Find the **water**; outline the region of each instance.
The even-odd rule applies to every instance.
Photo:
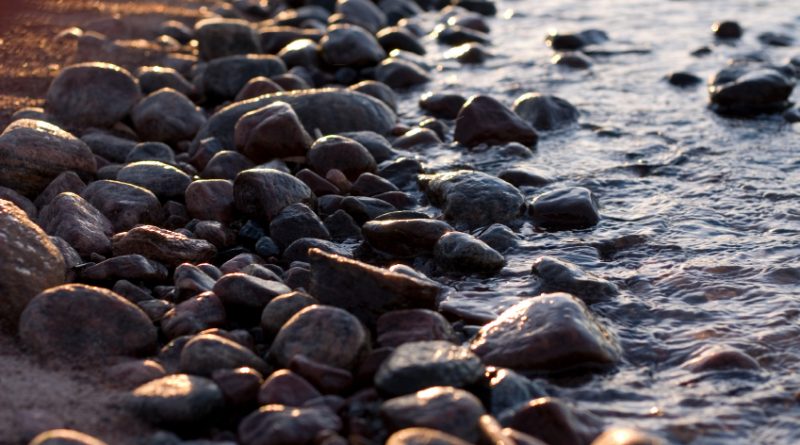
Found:
[[[800,41],[800,3],[793,1],[536,0],[500,2],[498,16],[490,20],[494,58],[481,67],[464,68],[440,57],[447,48],[428,41],[428,61],[437,67],[429,90],[489,94],[508,104],[524,92],[535,91],[561,96],[582,109],[581,122],[611,131],[599,132],[585,126],[544,134],[532,158],[507,160],[494,154],[442,148],[423,153],[430,169],[441,169],[460,162],[494,174],[511,166],[534,167],[558,179],[544,190],[570,185],[588,186],[601,200],[603,221],[591,231],[540,233],[527,224],[520,229],[525,242],[507,256],[509,265],[499,276],[489,280],[468,279],[455,284],[458,289],[499,296],[475,300],[474,309],[493,314],[531,292],[530,264],[537,255],[558,256],[615,282],[623,291],[615,301],[591,307],[620,337],[626,354],[617,370],[571,385],[550,385],[553,392],[601,415],[611,425],[632,426],[656,433],[673,443],[712,444],[800,444],[800,285],[800,144],[800,125],[787,125],[779,115],[751,120],[723,119],[708,110],[706,88],[679,90],[664,82],[664,74],[683,69],[705,78],[716,73],[730,58],[756,54],[770,62],[783,63],[799,49],[764,47],[755,38],[762,30],[788,33]],[[552,54],[542,41],[550,28],[573,32],[595,27],[607,31],[612,39],[600,48],[614,50],[644,49],[650,52],[598,57],[589,71],[565,71],[548,63]],[[761,370],[693,373],[679,367],[693,353],[710,345],[732,345],[758,360]],[[717,44],[710,31],[712,21],[736,18],[745,28],[744,38],[735,45]],[[421,118],[416,102],[420,89],[405,94],[400,118],[413,124]],[[627,237],[631,241],[625,249],[600,253],[593,244]],[[689,53],[706,44],[714,50],[709,56],[693,57]],[[431,30],[437,15],[426,15],[420,19]]]

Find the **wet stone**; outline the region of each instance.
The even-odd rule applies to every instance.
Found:
[[[351,250],[346,247],[330,241],[321,239],[304,237],[296,240],[286,248],[283,255],[283,259],[290,262],[295,261],[300,261],[305,263],[309,263],[310,253],[310,249],[318,249],[324,252],[345,257],[353,256]]]
[[[225,56],[254,53],[260,52],[260,46],[257,34],[246,21],[233,19],[211,18],[197,22],[194,31],[194,36],[197,40],[201,59],[210,60]]]
[[[761,368],[758,362],[742,350],[731,346],[723,345],[716,345],[703,348],[693,354],[682,366],[684,368],[694,372],[719,371],[735,369],[746,370],[757,370]]]
[[[110,127],[125,117],[141,97],[138,81],[125,69],[109,63],[91,62],[68,66],[61,70],[48,88],[45,106],[47,113],[52,115],[59,121],[70,127],[84,128],[89,127]]]
[[[592,64],[591,58],[580,52],[566,52],[555,55],[551,60],[552,64],[570,69],[581,70],[589,69]]]
[[[122,279],[136,281],[161,282],[165,281],[169,273],[166,267],[159,263],[149,260],[141,255],[133,254],[113,257],[85,269],[81,270],[80,275],[82,279],[98,281],[115,280]]]
[[[541,187],[550,184],[553,180],[553,179],[541,172],[532,169],[524,168],[511,168],[501,172],[498,176],[501,179],[517,187]]]
[[[270,223],[269,229],[272,238],[280,247],[284,248],[288,247],[291,243],[300,238],[309,237],[327,240],[330,239],[330,234],[318,216],[307,206],[301,203],[286,206]]]
[[[776,69],[768,68],[751,70],[734,68],[721,71],[708,87],[712,109],[723,115],[732,115],[748,117],[762,113],[772,113],[782,111],[792,105],[788,100],[796,83]]]
[[[677,72],[672,72],[667,76],[667,80],[671,85],[683,88],[690,87],[698,85],[703,82],[701,78],[693,74],[688,72],[679,71]]]
[[[420,97],[419,104],[420,108],[424,110],[430,115],[446,119],[455,119],[466,100],[463,96],[456,94],[437,93],[427,92]]]
[[[380,410],[381,415],[390,431],[394,431],[412,427],[423,427],[435,429],[460,438],[470,443],[476,443],[480,437],[479,422],[480,417],[485,413],[480,401],[473,395],[466,391],[450,387],[432,387],[416,393],[390,399],[382,404]]]
[[[376,218],[387,213],[399,210],[393,205],[384,200],[375,197],[349,196],[341,200],[340,207],[354,218],[355,221],[362,223]]]
[[[436,243],[433,250],[433,254],[437,265],[444,270],[459,273],[474,273],[489,274],[496,273],[505,266],[505,260],[503,255],[471,235],[459,232],[451,232],[442,236]]]
[[[445,233],[453,231],[452,227],[445,222],[431,219],[400,219],[394,220],[368,221],[362,228],[362,232],[365,239],[374,249],[384,252],[396,257],[413,257],[426,254],[430,255],[433,251],[436,243]]]
[[[316,196],[321,196],[341,193],[338,187],[333,184],[323,177],[308,169],[301,169],[295,176],[309,186]]]
[[[502,224],[493,224],[480,233],[477,238],[488,245],[495,250],[502,253],[517,246],[521,238],[509,228]]]
[[[146,140],[159,141],[169,143],[175,143],[185,140],[191,140],[205,123],[206,119],[201,109],[197,106],[183,94],[170,88],[166,88],[151,93],[139,102],[131,111],[131,118],[138,135]]]
[[[360,363],[369,351],[369,341],[367,332],[357,318],[345,310],[333,306],[313,305],[298,312],[281,327],[269,351],[269,359],[281,366],[287,367],[295,355],[303,355],[312,360],[332,366],[348,370],[353,369]]]
[[[144,384],[134,390],[128,400],[128,406],[141,417],[154,424],[167,426],[197,424],[209,419],[215,412],[224,406],[224,397],[220,389],[212,380],[202,377],[183,374],[173,374]]]
[[[478,43],[465,43],[452,48],[444,53],[444,58],[455,60],[463,64],[481,64],[493,56],[484,46]]]
[[[471,349],[487,364],[525,371],[550,372],[572,368],[602,368],[614,364],[619,358],[620,351],[615,337],[591,315],[583,302],[571,295],[563,293],[545,294],[522,301],[503,312],[496,320],[482,327],[478,334],[471,342]]]
[[[339,431],[342,427],[342,420],[332,411],[326,407],[293,408],[282,405],[265,405],[243,419],[238,427],[238,437],[243,445],[296,445],[312,443],[321,431]]]
[[[202,83],[206,96],[214,100],[222,100],[233,99],[251,79],[258,77],[272,77],[286,72],[286,67],[282,60],[275,55],[255,54],[233,55],[212,60],[208,64],[203,74]]]
[[[226,313],[223,305],[219,298],[211,292],[205,292],[181,302],[164,314],[160,324],[162,332],[170,339],[185,335],[192,335],[210,328],[223,326],[226,320]]]
[[[178,199],[183,197],[185,189],[191,182],[191,177],[184,172],[174,167],[159,161],[139,161],[127,165],[120,170],[117,175],[117,180],[140,186],[149,190],[155,194],[160,200]]]
[[[111,221],[115,232],[122,232],[140,224],[158,224],[163,221],[164,214],[158,198],[148,189],[124,182],[103,180],[90,183],[81,193],[81,196],[89,202]]]
[[[361,174],[365,172],[375,172],[376,168],[375,160],[367,149],[359,143],[351,139],[340,136],[326,136],[315,141],[308,153],[308,162],[313,171],[321,175],[326,175],[330,169],[337,169],[343,172],[349,179],[354,180]]]
[[[387,24],[387,18],[384,12],[374,3],[368,0],[338,0],[336,3],[335,13],[340,14],[342,22],[357,25],[374,34]]]
[[[184,262],[197,263],[207,262],[213,258],[216,253],[216,248],[207,241],[189,238],[182,234],[153,226],[141,225],[128,231],[116,234],[112,239],[112,250],[114,255],[139,254],[151,259],[165,264],[169,266],[176,266]]]
[[[260,310],[264,308],[274,297],[291,292],[291,289],[282,283],[275,281],[266,280],[242,273],[230,273],[225,275],[216,282],[213,289],[214,293],[219,296],[222,302],[227,305],[243,306]]]
[[[502,223],[507,224],[517,219],[521,215],[524,205],[523,197],[519,190],[507,182],[482,172],[461,170],[454,172],[420,176],[420,181],[429,199],[435,204],[440,206],[446,218],[458,226],[473,228],[489,225],[493,223]]]
[[[340,307],[353,313],[368,326],[374,326],[378,317],[384,313],[392,310],[416,308],[434,309],[439,291],[439,287],[427,281],[379,268],[340,256],[326,253],[319,250],[313,250],[309,253],[311,269],[310,293],[322,303]]]
[[[59,250],[40,227],[30,220],[22,210],[11,202],[0,199],[0,274],[3,278],[0,282],[0,319],[4,330],[15,330],[20,315],[30,300],[44,290],[63,283],[65,279],[65,261]]]
[[[543,256],[535,259],[532,266],[532,272],[539,280],[539,292],[565,292],[576,296],[588,304],[607,301],[619,293],[617,287],[609,281],[584,271],[574,264],[553,257]]]
[[[374,196],[385,192],[398,191],[397,187],[386,179],[369,172],[361,173],[358,178],[352,185],[350,192],[355,195],[368,196]]]
[[[360,27],[345,24],[332,26],[320,41],[320,50],[322,58],[329,64],[333,66],[369,66],[377,64],[387,55],[377,40],[370,34]]]
[[[255,162],[264,162],[276,158],[304,158],[313,141],[302,125],[293,109],[287,104],[283,102],[275,102],[264,107],[245,114],[237,122],[235,128],[235,143],[238,150]]]
[[[513,111],[536,129],[542,131],[554,130],[566,127],[577,122],[580,114],[576,107],[572,105],[567,101],[559,97],[537,93],[527,93],[515,100],[513,107]]]
[[[277,92],[284,91],[282,87],[269,78],[262,76],[257,76],[247,81],[247,82],[237,94],[235,100],[236,102],[254,98],[260,96]],[[283,59],[285,63],[287,61]]]
[[[380,317],[377,322],[377,342],[384,347],[395,347],[405,343],[422,341],[441,340],[449,341],[455,338],[451,325],[444,317],[437,312],[424,309],[409,309],[389,312]]]
[[[110,252],[111,245],[110,236],[114,234],[111,222],[98,210],[80,196],[70,192],[66,192],[59,195],[41,210],[39,217],[42,227],[49,235],[60,237],[69,243],[82,257],[87,258],[93,253],[104,255]]]
[[[300,407],[309,401],[323,395],[301,376],[287,369],[281,369],[271,374],[259,388],[257,399],[260,406],[264,405],[277,404],[295,407]]]
[[[545,392],[537,383],[526,377],[511,370],[503,368],[487,367],[486,377],[489,382],[489,387],[491,402],[488,407],[493,415],[503,420],[507,417],[514,414],[521,406],[533,399],[546,396]]]
[[[388,438],[386,444],[389,445],[468,445],[469,443],[455,436],[429,428],[413,427],[415,428],[407,428],[397,431]]]
[[[550,444],[555,443],[567,445],[586,445],[591,443],[593,439],[601,433],[603,424],[602,420],[590,413],[569,406],[559,399],[546,397],[533,400],[519,410],[514,415],[509,422],[509,426],[514,429],[530,435]]]
[[[408,149],[421,150],[427,147],[442,145],[442,141],[435,131],[418,127],[410,130],[401,136],[394,140],[393,145],[398,148],[403,149]]]
[[[758,35],[758,40],[762,43],[766,45],[780,47],[787,47],[792,46],[794,42],[794,38],[790,35],[782,33],[768,32],[764,32]]]
[[[457,46],[469,43],[489,44],[490,40],[489,36],[485,33],[472,29],[456,25],[452,26],[439,25],[434,29],[434,33],[438,42],[450,46]]]
[[[394,26],[381,29],[376,35],[378,41],[387,53],[394,49],[398,49],[422,55],[426,53],[425,48],[418,41],[416,36],[404,28]]]
[[[27,119],[11,122],[0,135],[0,167],[4,173],[0,177],[0,185],[12,189],[30,199],[34,198],[40,193],[62,172],[73,171],[85,180],[96,174],[95,160],[90,149],[84,142],[58,127],[47,122]]]
[[[717,38],[726,39],[737,39],[741,37],[743,33],[743,29],[739,23],[734,21],[719,21],[721,22],[716,22],[711,26],[712,31]]]
[[[381,366],[375,376],[375,386],[381,393],[391,396],[398,396],[408,394],[431,387],[440,386],[465,387],[477,381],[483,375],[484,367],[480,359],[467,348],[455,345],[447,341],[438,340],[403,343],[397,347]]]
[[[614,427],[609,429],[592,441],[591,445],[663,445],[666,443],[659,438],[634,429]]]
[[[234,185],[234,199],[238,210],[246,215],[269,222],[282,210],[289,205],[296,203],[303,203],[314,207],[315,197],[310,188],[298,179],[288,174],[272,169],[255,168],[241,172],[236,178]]]
[[[238,152],[227,150],[223,150],[214,154],[203,169],[200,176],[206,179],[219,179],[234,180],[240,172],[251,169],[255,167],[255,163],[245,156]]]
[[[375,71],[376,80],[396,89],[408,88],[417,85],[424,84],[430,80],[425,71],[419,66],[410,61],[389,57],[380,62]]]
[[[548,192],[534,198],[530,206],[529,213],[535,224],[549,230],[569,230],[590,228],[598,224],[600,218],[597,201],[592,192],[584,187],[573,187]]]
[[[373,97],[379,100],[388,106],[392,110],[396,112],[398,99],[394,91],[386,84],[373,80],[365,80],[349,87],[348,88],[349,90],[359,92]],[[363,139],[358,138],[351,134],[342,134],[340,135],[352,138],[365,145],[375,156],[375,153]],[[384,159],[375,158],[379,161]]]
[[[25,345],[40,355],[74,360],[81,359],[101,359],[113,356],[138,356],[153,352],[156,347],[156,330],[147,316],[138,308],[117,294],[106,289],[76,284],[69,284],[51,288],[37,295],[26,307],[20,318],[20,337]],[[96,316],[103,313],[103,317]]]
[[[234,369],[242,367],[251,367],[263,373],[268,371],[266,363],[254,353],[236,342],[213,334],[203,334],[196,336],[185,345],[180,356],[180,370],[193,375],[209,376],[215,371],[221,369]]]
[[[483,143],[491,145],[499,145],[510,142],[518,142],[527,146],[535,146],[538,139],[537,135],[533,127],[496,100],[487,96],[472,96],[464,105],[459,112],[457,117],[454,138],[457,142],[470,147]]]

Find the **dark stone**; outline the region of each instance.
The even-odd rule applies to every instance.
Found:
[[[487,367],[485,378],[489,383],[490,398],[491,402],[488,407],[494,416],[505,419],[507,417],[514,414],[522,405],[533,399],[546,396],[545,392],[537,383],[526,377],[511,370],[503,368]]]
[[[212,379],[218,386],[223,394],[228,406],[252,406],[256,404],[258,390],[263,381],[263,377],[256,369],[245,367],[234,369],[220,369],[212,373]]]
[[[381,29],[376,35],[378,41],[387,53],[395,49],[399,49],[421,55],[426,53],[425,48],[419,42],[416,36],[409,31],[400,27],[394,26]]]
[[[734,369],[747,370],[759,370],[760,366],[756,360],[742,350],[731,346],[723,345],[715,345],[703,348],[695,352],[681,367],[694,372],[721,371]]]
[[[340,17],[340,22],[357,25],[373,34],[375,33],[387,24],[387,18],[383,11],[374,3],[368,0],[340,0],[336,2],[335,14]]]
[[[544,131],[555,130],[569,126],[577,122],[580,114],[576,107],[565,100],[555,96],[548,95],[544,95],[537,93],[527,93],[515,100],[513,107],[514,112],[531,125],[537,130]]]
[[[127,165],[120,170],[117,175],[117,180],[140,186],[149,190],[162,200],[179,199],[183,197],[185,190],[191,182],[191,177],[181,170],[177,168],[158,161],[139,161]]]
[[[695,86],[702,83],[702,79],[694,74],[687,72],[680,71],[678,72],[672,72],[667,76],[667,80],[671,85],[684,88],[689,87]]]
[[[348,213],[343,210],[339,209],[325,219],[324,222],[326,228],[331,235],[331,239],[337,242],[343,242],[347,240],[359,240],[362,238],[361,229],[352,217]]]
[[[185,199],[187,211],[191,217],[203,220],[210,220],[224,222],[229,222],[234,219],[235,205],[233,195],[233,185],[231,181],[227,180],[200,180],[192,182],[186,189],[185,194]]]
[[[269,26],[261,27],[259,31],[261,44],[263,53],[274,54],[279,52],[283,48],[295,41],[305,39],[309,39],[317,43],[322,36],[321,31],[317,29],[302,28],[291,25],[285,25],[283,26]],[[294,11],[289,10],[282,13],[290,13]],[[327,11],[324,16],[327,17]]]
[[[91,131],[82,135],[81,138],[89,147],[93,153],[112,162],[124,162],[127,156],[135,146],[136,142],[126,138],[120,137],[101,131]]]
[[[244,20],[217,18],[212,18],[199,21],[195,24],[194,35],[198,42],[200,57],[205,60],[210,60],[233,55],[256,53],[261,51],[258,35],[252,27]]]
[[[471,235],[459,232],[450,232],[443,235],[436,243],[433,249],[433,255],[437,266],[447,271],[458,273],[469,273],[492,274],[499,272],[505,265],[505,260],[502,254]]]
[[[220,300],[227,305],[243,306],[261,311],[274,297],[291,292],[291,289],[282,283],[258,278],[254,276],[241,273],[230,273],[225,275],[216,282],[213,289],[214,293],[219,296]]]
[[[764,32],[758,35],[758,40],[765,45],[781,47],[788,47],[793,45],[794,39],[791,35],[779,33],[771,32]]]
[[[550,444],[579,445],[589,445],[602,431],[602,421],[591,413],[573,408],[558,399],[546,397],[537,399],[531,401],[516,413],[509,422],[509,427],[532,436]]]
[[[478,43],[465,43],[452,48],[444,53],[444,58],[455,60],[463,64],[481,64],[493,56],[484,46]]]
[[[113,356],[138,356],[154,352],[157,344],[156,329],[144,312],[117,294],[106,289],[76,284],[69,284],[51,288],[39,294],[27,305],[20,318],[19,335],[24,344],[40,355],[71,360],[103,359]]]
[[[32,439],[29,445],[108,445],[104,441],[84,433],[78,431],[67,429],[55,429],[42,432]]]
[[[48,88],[45,106],[47,113],[53,116],[59,121],[70,127],[84,128],[89,127],[109,127],[123,119],[140,99],[141,94],[138,82],[127,70],[113,64],[97,62],[89,62],[69,66],[61,70]]]
[[[326,179],[314,172],[308,169],[301,169],[295,176],[309,186],[316,196],[321,196],[341,193],[338,187],[337,187]]]
[[[536,225],[549,230],[561,230],[584,229],[595,226],[600,220],[597,201],[591,191],[582,187],[572,187],[548,192],[534,198],[530,206],[530,215]]]
[[[549,33],[545,40],[547,45],[556,51],[572,51],[579,50],[588,45],[602,43],[609,40],[607,33],[601,30],[594,29],[590,29],[576,33],[561,33],[557,31]]]
[[[317,68],[320,64],[320,57],[318,49],[318,43],[314,40],[300,38],[289,43],[280,50],[277,55],[281,58],[288,67],[292,67],[299,66],[309,68]]]
[[[566,52],[564,53],[560,53],[554,56],[551,60],[552,64],[571,69],[582,70],[589,69],[592,64],[591,59],[581,52]]]
[[[280,295],[272,299],[265,307],[261,316],[260,326],[268,338],[274,337],[285,323],[298,312],[306,307],[316,304],[317,300],[307,294],[299,292],[292,292],[286,294]]]
[[[146,257],[170,266],[176,266],[184,262],[197,263],[207,262],[213,258],[216,253],[216,248],[207,241],[189,238],[182,234],[153,226],[141,225],[127,231],[116,234],[112,239],[112,250],[115,256],[129,254],[140,254]]]
[[[289,368],[305,378],[324,393],[329,394],[341,393],[347,390],[353,382],[353,377],[351,373],[344,369],[327,365],[311,359],[303,355],[299,354],[293,357],[289,364]]]
[[[226,320],[226,312],[219,298],[211,292],[205,292],[181,302],[164,314],[160,324],[163,332],[170,339],[185,335],[192,335],[210,328],[223,326]]]
[[[255,163],[245,156],[238,152],[227,150],[223,150],[214,154],[202,171],[200,177],[207,179],[219,179],[234,180],[240,172],[251,169],[255,167]]]
[[[398,89],[407,88],[425,83],[430,80],[428,76],[424,70],[413,62],[393,57],[389,57],[380,62],[375,71],[376,80],[377,80],[393,88]]]
[[[427,92],[420,97],[419,106],[429,114],[436,117],[447,119],[455,119],[466,100],[463,96],[456,94],[437,93]]]
[[[256,163],[265,162],[275,158],[286,158],[303,159],[314,141],[302,125],[291,106],[283,102],[275,102],[262,108],[247,113],[238,120],[235,127],[235,143],[237,149]]]
[[[445,233],[453,231],[452,227],[445,222],[431,219],[398,219],[392,220],[369,221],[363,225],[362,232],[365,239],[373,248],[397,257],[415,257],[419,255],[429,255],[433,253],[435,244]]]
[[[73,171],[65,171],[60,174],[54,179],[48,185],[36,198],[34,202],[35,204],[34,210],[38,207],[40,209],[48,204],[57,196],[65,192],[71,192],[77,194],[81,194],[86,187],[86,183]],[[23,199],[28,199],[23,196],[16,194]],[[17,193],[10,189],[6,189],[13,193]]]
[[[324,61],[333,66],[372,66],[384,59],[386,53],[374,36],[357,26],[344,24],[329,27],[327,32],[320,41],[320,52]]]
[[[308,162],[313,171],[321,175],[326,175],[330,169],[337,169],[343,172],[350,180],[355,180],[362,172],[376,172],[376,162],[368,150],[362,145],[354,140],[340,136],[326,136],[315,141],[308,152]]]
[[[541,187],[549,184],[554,180],[544,174],[528,168],[512,168],[502,171],[498,176],[499,178],[517,187]]]
[[[234,198],[237,210],[250,217],[255,217],[262,221],[269,222],[282,210],[290,204],[301,203],[314,207],[315,203],[315,197],[311,189],[298,179],[286,173],[274,169],[256,168],[241,172],[236,178],[234,185]]]
[[[777,70],[770,68],[751,70],[732,68],[719,73],[709,86],[710,101],[714,110],[720,114],[742,116],[746,117],[764,113],[782,112],[792,104],[788,100],[796,82]]]
[[[307,402],[323,395],[301,376],[287,369],[281,369],[271,374],[264,382],[259,389],[257,399],[260,406],[276,404],[294,407],[301,407]]]
[[[199,107],[195,106],[193,102],[180,92],[169,88],[165,88],[152,93],[140,101],[131,111],[131,116],[134,127],[139,135],[146,140],[174,143],[185,140],[191,140],[199,130],[206,122],[205,116]]]
[[[346,257],[351,257],[351,252],[346,248],[330,241],[314,238],[300,238],[288,246],[284,252],[283,259],[289,262],[296,261],[309,262],[309,253],[310,249],[318,249],[325,252]]]
[[[154,424],[170,426],[183,426],[191,424],[199,424],[209,419],[224,406],[224,397],[219,387],[211,380],[206,378],[184,374],[173,374],[147,383],[135,389],[127,402],[128,406],[141,417]]]
[[[180,358],[180,371],[195,375],[209,376],[215,371],[221,369],[234,369],[242,367],[250,367],[264,373],[268,371],[266,363],[254,353],[236,342],[213,334],[202,334],[196,336],[186,344],[182,350]]]
[[[175,268],[173,276],[174,288],[178,298],[182,300],[204,292],[208,292],[212,290],[215,283],[215,278],[207,274],[204,270],[197,266],[188,263],[184,263]]]
[[[115,281],[121,279],[136,281],[161,282],[166,281],[169,273],[168,269],[162,264],[150,260],[140,255],[135,254],[131,255],[123,255],[110,258],[80,271],[80,275],[82,279],[101,281],[111,280]]]
[[[612,283],[606,280],[585,272],[575,265],[553,257],[543,256],[534,260],[532,267],[532,273],[539,278],[539,292],[565,292],[576,296],[588,304],[607,301],[619,293],[617,287]]]
[[[595,368],[612,366],[619,358],[620,350],[615,338],[606,328],[596,321],[583,302],[568,293],[543,294],[523,301],[503,312],[496,320],[482,327],[478,334],[471,342],[471,349],[480,356],[486,364],[527,371],[552,372],[570,368]]]
[[[233,55],[212,60],[208,64],[203,74],[203,88],[207,97],[216,100],[222,100],[233,99],[250,80],[257,77],[272,77],[286,72],[286,67],[282,60],[275,55],[249,54],[247,55]]]
[[[477,443],[480,435],[479,420],[485,413],[480,401],[473,395],[466,391],[450,387],[434,387],[414,393],[388,400],[381,405],[380,413],[390,431],[413,427],[423,427],[430,428],[456,436],[470,443]]]
[[[300,238],[307,237],[330,240],[330,234],[318,216],[307,206],[301,203],[297,203],[286,207],[272,220],[269,226],[271,237],[281,248],[286,248],[293,242]]]
[[[457,142],[470,147],[483,143],[494,145],[499,145],[511,142],[517,142],[529,146],[535,146],[537,141],[538,137],[533,127],[496,100],[487,96],[472,96],[462,107],[457,116],[454,137]]]
[[[448,26],[441,24],[435,28],[433,33],[439,43],[451,46],[456,46],[468,43],[475,43],[486,44],[490,43],[490,39],[488,35],[482,32],[472,29],[459,26]]]
[[[124,182],[101,180],[90,183],[81,193],[81,196],[89,202],[111,221],[115,232],[125,231],[141,224],[159,224],[163,221],[164,215],[161,205],[157,197],[148,189]]]
[[[717,38],[726,39],[737,39],[741,37],[743,33],[743,29],[737,22],[733,21],[723,21],[719,22],[715,22],[711,27],[712,31]]]
[[[398,191],[397,187],[386,179],[369,172],[366,172],[361,174],[353,184],[350,192],[355,195],[368,196],[374,196],[385,192]]]
[[[441,207],[445,217],[457,225],[469,228],[475,228],[492,224],[497,222],[507,224],[514,220],[522,214],[525,200],[519,190],[510,184],[493,176],[481,172],[461,170],[454,172],[420,176],[420,182],[431,202]]]
[[[375,326],[376,321],[379,316],[392,310],[415,308],[434,309],[439,291],[439,287],[423,280],[379,268],[340,256],[314,249],[309,252],[311,274],[310,293],[322,303],[343,308],[353,313],[369,327]]]
[[[481,232],[477,238],[488,245],[493,249],[501,253],[518,245],[521,238],[505,225],[499,224],[493,224]]]
[[[28,218],[35,219],[38,213],[37,206],[32,201],[13,190],[12,189],[0,186],[0,200],[2,200],[10,202],[24,211]],[[71,172],[65,172],[73,175],[75,174]],[[80,181],[79,177],[77,181]],[[76,174],[74,177],[77,178]]]
[[[131,163],[139,161],[160,161],[169,164],[175,164],[176,162],[174,153],[170,146],[162,142],[146,142],[135,145],[134,147],[128,154],[125,159],[125,163]]]
[[[268,94],[284,91],[282,87],[269,78],[262,76],[257,76],[247,81],[247,82],[240,90],[237,94],[235,100],[237,102],[246,100]]]
[[[392,110],[396,112],[397,110],[397,97],[393,90],[386,84],[373,80],[365,80],[349,87],[348,88],[349,90],[362,93],[378,99],[385,104]],[[342,134],[340,135],[352,138],[363,144],[375,154],[371,148],[362,139],[358,138],[351,134]],[[364,133],[362,132],[354,132],[357,133]]]
[[[469,443],[455,436],[429,428],[414,427],[400,430],[391,435],[387,440],[386,445],[468,445]]]
[[[65,265],[63,256],[43,230],[26,216],[21,209],[9,201],[0,199],[0,274],[3,278],[0,282],[0,321],[4,330],[15,330],[21,313],[31,299],[44,290],[63,283],[65,279]]]
[[[107,218],[89,203],[78,195],[70,192],[66,192],[59,195],[40,211],[39,220],[43,229],[50,235],[60,237],[66,241],[83,257],[88,258],[93,252],[104,256],[110,252],[111,242],[109,238],[113,233],[112,224]]]
[[[263,406],[243,419],[238,427],[238,437],[243,445],[301,445],[313,443],[315,438],[323,431],[338,431],[342,429],[342,420],[327,407],[319,407],[299,408],[273,404]]]
[[[313,305],[303,309],[292,317],[282,326],[271,345],[268,358],[278,365],[286,367],[296,355],[303,355],[312,360],[332,366],[348,370],[354,369],[364,358],[369,351],[369,340],[367,332],[357,318],[345,310],[333,306]]]
[[[173,68],[158,66],[144,66],[138,69],[136,73],[141,89],[144,94],[149,94],[163,88],[171,88],[187,96],[191,96],[194,92],[194,86]]]
[[[488,16],[492,16],[496,15],[497,11],[496,7],[494,2],[490,0],[453,0],[452,4],[470,11],[476,12],[482,15]]]
[[[357,222],[362,223],[376,218],[384,214],[398,210],[393,205],[383,200],[377,198],[357,196],[351,196],[344,198],[341,202],[341,209],[345,211],[353,217]]]
[[[0,185],[12,189],[30,199],[36,198],[57,176],[66,171],[72,171],[85,180],[92,177],[96,171],[96,164],[92,152],[84,142],[58,127],[43,121],[23,119],[11,122],[0,135],[0,168],[4,172],[0,177]]]

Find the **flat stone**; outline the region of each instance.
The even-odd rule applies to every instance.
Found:
[[[212,380],[202,377],[183,374],[173,374],[147,383],[135,389],[132,393],[127,403],[129,407],[141,417],[154,424],[167,426],[197,424],[210,419],[212,415],[224,406],[224,398],[220,389]]]
[[[202,334],[194,337],[183,348],[180,357],[180,371],[195,375],[209,376],[215,371],[221,369],[234,369],[242,367],[249,367],[257,370],[262,373],[268,372],[268,365],[253,352],[233,341],[213,334]]]
[[[161,282],[166,281],[170,271],[163,265],[157,262],[149,260],[143,256],[136,254],[112,257],[80,271],[81,278],[85,279],[98,281],[111,280],[118,280],[122,279],[136,281]]]
[[[619,291],[613,283],[582,270],[576,265],[553,257],[543,256],[534,260],[532,267],[532,273],[540,279],[539,292],[565,292],[576,296],[588,304],[605,301],[617,295]]]
[[[413,218],[415,219],[406,219],[369,221],[362,226],[362,233],[366,241],[375,249],[397,257],[414,257],[420,255],[432,254],[436,243],[443,235],[454,230],[448,223],[438,220]]]
[[[184,262],[197,263],[207,262],[216,255],[216,248],[207,241],[189,238],[182,234],[153,226],[141,225],[128,231],[116,234],[112,239],[112,251],[115,256],[129,254],[140,254],[146,257],[170,266],[176,266]]]
[[[261,311],[273,298],[279,295],[290,293],[291,289],[284,284],[276,281],[266,280],[242,273],[230,273],[225,275],[216,282],[213,289],[214,293],[219,297],[224,304],[229,305],[243,306]]]
[[[162,200],[179,199],[183,198],[185,190],[191,182],[191,177],[181,170],[177,168],[159,161],[139,161],[127,165],[120,170],[117,174],[117,180],[123,182],[134,184],[149,190]]]

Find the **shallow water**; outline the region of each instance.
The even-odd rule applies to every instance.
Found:
[[[525,243],[507,255],[508,267],[491,280],[469,279],[455,284],[459,290],[470,291],[472,309],[491,315],[533,291],[529,265],[537,255],[554,255],[615,282],[623,292],[612,302],[591,306],[619,336],[626,352],[618,369],[569,386],[549,383],[550,391],[600,415],[611,425],[632,426],[651,431],[674,443],[711,444],[800,444],[800,214],[800,124],[786,124],[780,116],[743,120],[722,118],[708,110],[705,86],[679,90],[662,79],[670,71],[687,70],[705,79],[717,72],[730,58],[756,54],[769,62],[783,63],[800,49],[765,47],[756,38],[761,31],[785,32],[800,40],[800,10],[796,2],[774,1],[532,0],[499,2],[499,16],[490,20],[494,58],[481,67],[463,68],[440,57],[447,48],[429,40],[427,60],[438,68],[432,83],[404,95],[401,119],[412,124],[421,118],[415,100],[423,90],[489,94],[508,104],[524,92],[537,91],[561,96],[582,109],[581,126],[542,136],[532,159],[505,159],[495,154],[440,148],[423,153],[430,169],[445,169],[459,163],[495,174],[511,166],[534,167],[558,179],[544,190],[570,185],[588,186],[600,198],[603,218],[599,226],[587,231],[541,233],[526,225],[519,229]],[[650,52],[598,57],[589,71],[566,71],[548,63],[552,53],[542,40],[551,27],[567,32],[599,27],[609,33],[612,40],[597,47],[603,50],[645,49]],[[738,347],[759,361],[760,371],[690,373],[679,366],[694,352],[717,343]],[[712,21],[735,18],[745,27],[745,37],[734,46],[716,43],[709,29]],[[627,237],[629,242],[622,250],[598,252],[595,243]],[[706,44],[714,50],[705,57],[693,57],[689,53]],[[437,17],[431,14],[420,19],[430,30]],[[543,190],[529,190],[529,197]]]

